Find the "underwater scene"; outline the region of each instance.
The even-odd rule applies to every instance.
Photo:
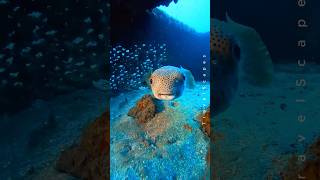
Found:
[[[7,180],[12,179],[100,179],[107,174],[102,162],[106,162],[107,152],[105,137],[107,117],[106,111],[107,99],[104,83],[106,70],[107,44],[110,39],[108,29],[109,24],[110,4],[106,1],[74,1],[54,0],[42,1],[38,0],[26,1],[18,1],[0,0],[0,20],[2,24],[0,40],[0,179]],[[100,123],[99,128],[103,128],[98,133],[96,127]],[[93,167],[102,168],[100,172]],[[92,139],[93,133],[98,134]],[[95,169],[94,173],[89,169]],[[96,157],[101,157],[98,161]],[[87,162],[82,161],[87,158]]]
[[[185,1],[179,5],[173,2],[167,6],[158,6],[146,15],[154,22],[141,24],[136,32],[124,32],[132,35],[128,38],[122,38],[116,26],[112,26],[111,32],[110,69],[109,75],[110,79],[109,85],[111,90],[110,101],[110,179],[192,179],[209,178],[210,172],[209,160],[210,134],[210,18],[210,2],[206,0],[202,2],[208,5],[203,9],[195,9],[195,12],[205,11],[205,19],[201,19],[201,14],[195,20],[199,22],[206,21],[206,24],[194,27],[177,20],[175,14],[186,10],[180,7],[192,5],[193,1]],[[111,24],[118,22],[119,15],[113,17],[111,13]],[[141,36],[139,31],[146,29]],[[186,14],[182,14],[181,19],[185,18]]]
[[[18,1],[0,0],[0,20],[3,25],[0,29],[0,179],[9,180],[74,180],[78,179],[97,180],[173,179],[272,180],[320,180],[320,57],[318,51],[320,47],[320,2],[313,0],[284,0],[277,2],[266,0],[255,1],[219,0],[52,0],[41,1],[37,0]]]
[[[111,179],[122,179],[126,177],[136,179],[143,177],[147,177],[151,179],[168,178],[180,177],[184,179],[191,177],[199,177],[204,174],[207,167],[206,156],[209,144],[209,140],[206,136],[206,127],[200,124],[204,122],[204,116],[209,112],[210,94],[210,88],[209,81],[205,78],[198,80],[194,78],[191,71],[182,67],[170,66],[170,61],[165,53],[167,46],[170,48],[170,44],[155,45],[142,43],[141,45],[134,45],[133,48],[126,49],[119,45],[110,54],[110,61],[112,69],[111,76],[110,85],[115,94],[110,100],[110,151]],[[209,68],[209,60],[207,60],[206,55],[199,54],[199,58],[194,60],[202,64],[204,68]],[[202,69],[198,69],[197,73],[201,73]],[[123,91],[119,94],[118,88]],[[190,154],[196,154],[196,156],[190,156]],[[209,117],[207,117],[206,121],[209,121]]]
[[[320,76],[319,56],[318,52],[320,39],[319,35],[320,25],[318,20],[320,3],[316,1],[283,1],[275,3],[268,1],[243,1],[228,0],[224,1],[211,1],[211,56],[213,60],[212,101],[213,111],[212,124],[211,179],[235,179],[239,180],[258,179],[283,179],[287,180],[300,179],[320,179],[320,158],[319,154],[320,148],[319,80]],[[228,51],[228,48],[234,46],[233,51]]]

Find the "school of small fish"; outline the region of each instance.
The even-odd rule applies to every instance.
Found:
[[[100,70],[101,65],[105,63],[102,49],[104,46],[106,38],[103,31],[95,29],[98,16],[92,17],[84,15],[79,22],[72,22],[71,18],[60,20],[62,22],[61,27],[56,25],[57,18],[65,17],[67,14],[74,13],[75,9],[66,7],[58,9],[48,4],[46,6],[26,7],[22,3],[5,0],[0,0],[0,8],[6,11],[5,15],[1,15],[1,19],[6,18],[6,27],[1,31],[3,39],[0,43],[0,89],[23,88],[28,84],[28,88],[32,87],[28,79],[38,79],[38,86],[46,85],[50,83],[55,84],[58,82],[65,83],[73,79],[77,79],[85,78],[96,71]],[[79,32],[66,35],[73,24],[82,28]],[[103,18],[105,9],[102,7],[96,11]]]
[[[111,69],[110,80],[110,86],[111,90],[116,91],[122,91],[136,89],[146,86],[145,82],[148,74],[150,75],[154,70],[162,66],[162,63],[167,60],[167,49],[166,44],[149,44],[142,43],[138,44],[135,44],[130,47],[125,47],[121,45],[116,45],[110,49],[110,65]]]

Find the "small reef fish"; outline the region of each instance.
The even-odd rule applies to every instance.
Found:
[[[11,58],[6,59],[6,61],[10,66],[13,62],[13,57],[9,57]]]
[[[18,77],[19,73],[20,72],[16,72],[14,73],[10,73],[8,74],[12,77]]]
[[[82,61],[75,64],[77,66],[81,66],[85,64],[85,63],[86,62]]]
[[[138,89],[143,86],[147,85],[148,78],[153,71],[158,68],[162,66],[161,63],[167,60],[163,57],[160,61],[160,54],[167,54],[166,48],[160,49],[160,45],[151,45],[142,43],[140,44],[135,44],[129,47],[125,47],[121,45],[117,45],[113,46],[110,50],[110,57],[109,61],[112,70],[110,74],[110,79],[109,79],[111,90],[115,93],[122,91]],[[150,54],[154,57],[151,62],[150,58]],[[151,49],[156,49],[156,51],[151,51]],[[166,45],[162,45],[163,47]]]
[[[62,61],[67,64],[72,62],[73,60],[72,56],[71,58],[70,56],[67,61]]]
[[[12,85],[17,86],[18,86],[22,87],[23,85],[23,83],[21,82],[16,82]]]
[[[93,69],[97,68],[97,64],[94,64],[89,66],[91,67],[89,68]]]
[[[28,16],[32,17],[33,18],[41,18],[39,17],[43,14],[42,13],[37,11],[33,11],[33,12],[28,14]]]
[[[5,49],[9,49],[10,50],[14,49],[15,45],[15,43],[12,43],[12,42],[8,44],[5,48]]]

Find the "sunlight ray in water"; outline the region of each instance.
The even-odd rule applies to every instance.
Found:
[[[197,32],[200,33],[204,33],[209,32],[210,28],[210,1],[208,0],[183,0],[178,3],[171,2],[169,6],[168,7],[164,6],[159,6],[158,9],[159,9],[167,14],[173,18],[179,21],[193,29]]]

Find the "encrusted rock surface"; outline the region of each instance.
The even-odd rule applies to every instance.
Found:
[[[301,165],[302,160],[299,160],[298,156],[294,155],[289,159],[288,164],[286,168],[282,173],[281,171],[281,178],[284,180],[293,180],[301,178],[299,179],[315,180],[319,180],[320,178],[320,138],[318,138],[315,143],[310,146],[307,150],[306,153],[306,161],[304,161]]]
[[[58,171],[67,173],[79,178],[84,179],[91,179],[100,180],[109,179],[109,139],[110,135],[109,126],[109,112],[107,111],[95,120],[85,131],[80,140],[80,143],[62,152],[56,164],[56,168]]]
[[[199,122],[201,126],[202,131],[209,137],[210,137],[210,128],[211,130],[210,125],[211,125],[210,120],[210,108],[207,108],[207,109],[204,114],[202,111],[200,115],[198,115],[197,119]]]
[[[128,116],[135,117],[138,123],[139,124],[145,124],[155,117],[155,115],[157,112],[157,100],[150,95],[145,95],[137,102],[135,107],[131,108],[129,112],[128,111]]]

